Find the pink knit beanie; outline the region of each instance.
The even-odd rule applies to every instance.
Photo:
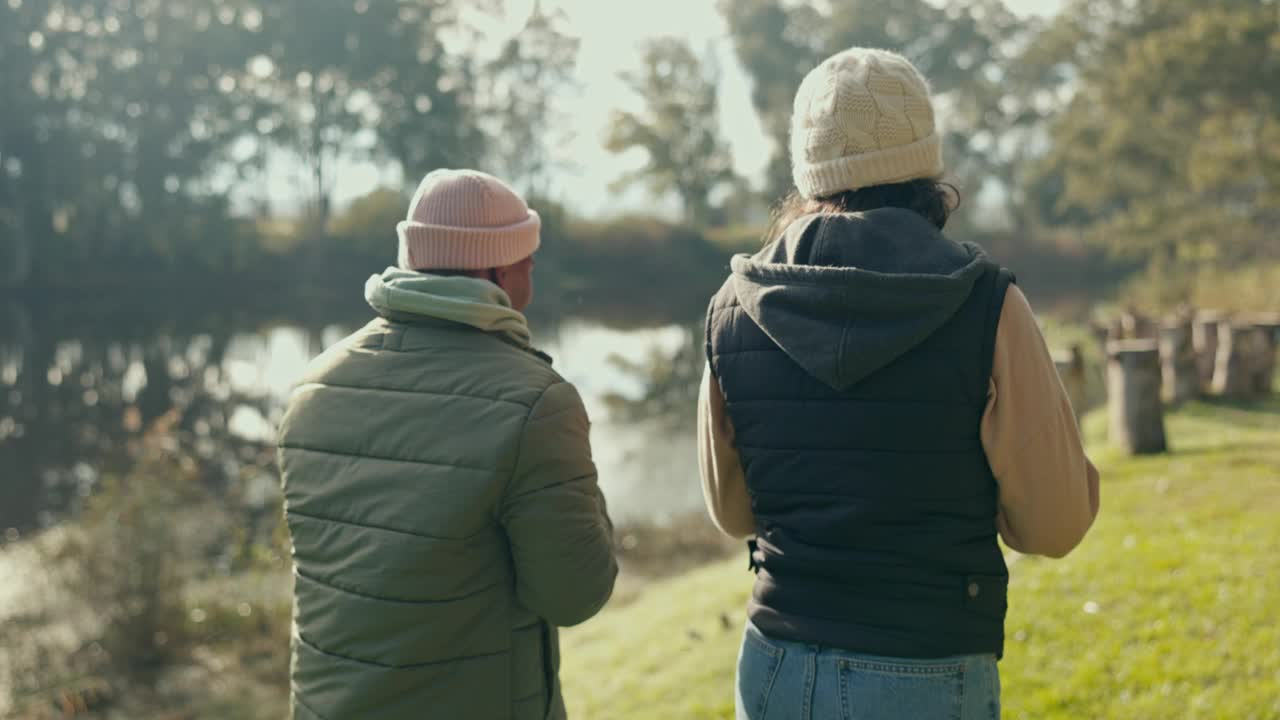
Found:
[[[513,189],[497,178],[479,171],[442,169],[431,172],[422,180],[413,197],[406,220],[397,224],[399,243],[398,265],[403,269],[428,271],[433,269],[478,270],[512,265],[532,255],[540,246],[540,218]]]

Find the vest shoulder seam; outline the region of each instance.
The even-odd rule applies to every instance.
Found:
[[[759,452],[791,453],[874,453],[928,455],[947,455],[968,454],[981,451],[981,446],[954,450],[919,450],[860,448],[856,447],[836,448],[779,448],[738,444],[739,450]]]
[[[920,405],[971,408],[978,404],[967,401],[957,401],[953,402],[933,400],[919,400],[898,398],[880,399],[853,397],[832,397],[805,399],[801,398],[789,399],[784,398],[774,399],[741,399],[725,402],[726,407],[734,405],[769,404],[848,404],[853,403],[899,405]]]

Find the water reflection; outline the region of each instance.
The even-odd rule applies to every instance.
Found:
[[[251,313],[187,306],[147,308],[9,302],[0,306],[0,531],[11,528],[23,533],[51,525],[75,510],[105,476],[122,474],[130,464],[145,431],[160,422],[195,463],[204,484],[259,509],[279,499],[272,444],[284,397],[308,360],[370,317],[358,304],[277,314],[266,321]],[[535,338],[556,360],[557,369],[579,387],[593,419],[593,446],[613,515],[620,521],[660,519],[700,507],[701,497],[694,472],[693,407],[702,360],[700,331],[684,317],[644,328],[610,329],[596,319],[581,315],[562,319],[533,318]]]
[[[83,306],[9,303],[3,307],[0,347],[0,527],[25,531],[48,525],[77,506],[104,474],[119,473],[127,467],[143,431],[164,418],[174,438],[201,461],[203,481],[214,487],[240,479],[247,467],[270,465],[270,427],[278,410],[267,388],[285,378],[290,368],[323,345],[324,326],[259,333],[218,315],[187,315],[175,308],[173,314],[138,312],[125,307],[116,314]]]

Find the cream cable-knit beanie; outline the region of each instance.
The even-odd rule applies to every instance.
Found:
[[[437,170],[428,174],[419,185],[411,202],[406,220],[398,223],[399,250],[398,263],[400,268],[408,270],[481,270],[512,265],[532,255],[540,246],[540,218],[512,188],[494,176],[474,170]]]
[[[796,94],[791,127],[791,148],[793,179],[800,193],[809,199],[876,185],[940,176],[943,170],[940,140],[936,130],[927,82],[907,59],[890,51],[854,47],[829,58],[807,75]]]

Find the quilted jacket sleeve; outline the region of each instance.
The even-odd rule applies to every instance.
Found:
[[[503,504],[501,521],[506,530],[515,566],[518,598],[524,606],[554,625],[569,626],[583,622],[599,611],[610,597],[617,572],[612,540],[612,527],[599,486],[589,444],[589,419],[575,387],[562,381],[549,387],[532,409],[523,434],[518,460]]]

